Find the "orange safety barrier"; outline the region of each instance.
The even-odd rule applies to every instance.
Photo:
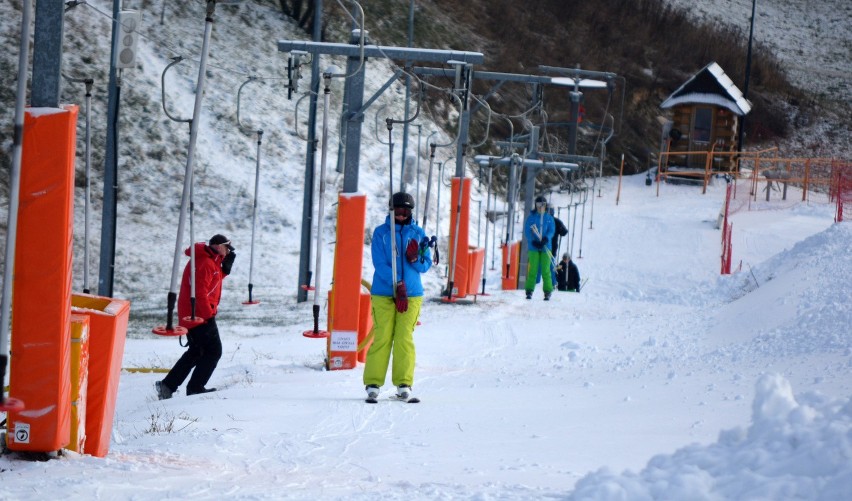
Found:
[[[502,252],[502,268],[503,272],[501,280],[501,286],[502,290],[518,290],[518,285],[520,254],[520,249],[521,241],[517,241],[508,245],[504,244],[501,246]]]
[[[482,272],[485,255],[485,249],[481,248],[471,247],[468,254],[469,260],[468,267],[469,271],[468,290],[472,294],[476,295],[482,292],[480,288],[481,286]]]
[[[86,439],[84,453],[104,458],[108,453],[113,422],[130,308],[130,301],[84,294],[73,294],[70,302],[74,313],[89,316],[89,350],[88,393],[86,401]]]
[[[69,449],[82,454],[84,450],[85,439],[86,405],[88,382],[89,342],[89,317],[84,315],[71,314],[71,427]]]
[[[16,451],[53,452],[67,446],[70,434],[71,401],[70,350],[70,305],[72,270],[72,244],[74,181],[74,167],[78,106],[70,105],[63,108],[29,108],[25,114],[19,206],[12,301],[10,376],[10,396],[26,402],[26,409],[18,412],[10,411],[7,416],[7,447]]]
[[[338,206],[336,240],[333,277],[333,289],[329,292],[330,300],[328,319],[328,329],[330,334],[327,340],[328,370],[351,369],[357,367],[357,348],[359,341],[360,311],[362,303],[361,294],[361,274],[362,270],[367,196],[361,193],[340,193],[338,197]]]
[[[461,193],[461,220],[458,220],[459,197],[460,193],[459,184],[460,177],[452,178],[451,195],[450,233],[448,250],[449,260],[456,260],[447,264],[453,267],[453,286],[452,297],[463,298],[471,292],[469,288],[469,261],[468,257],[469,235],[469,218],[471,178],[463,178]],[[458,243],[455,242],[457,225],[458,227]],[[452,256],[455,248],[456,255]]]
[[[372,339],[365,343],[365,341],[373,326],[373,322],[371,304],[371,294],[369,292],[360,294],[360,309],[358,333],[358,345],[360,348],[357,353],[357,360],[362,363],[366,363],[366,355],[372,343]]]

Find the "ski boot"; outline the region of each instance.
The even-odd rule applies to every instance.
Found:
[[[159,400],[169,399],[172,398],[174,392],[169,388],[161,381],[157,381],[155,384],[155,387]]]
[[[400,385],[397,389],[396,398],[403,400],[408,400],[411,395],[411,387],[407,385]]]
[[[545,301],[549,301],[551,297],[551,292],[545,292],[544,295],[544,299]]]
[[[371,403],[375,403],[379,394],[379,387],[375,385],[367,385],[366,388],[367,396],[366,400]]]
[[[530,300],[531,298],[532,300],[532,291],[527,290],[526,293],[526,299]]]

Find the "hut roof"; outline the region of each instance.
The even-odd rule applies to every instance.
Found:
[[[680,104],[708,104],[723,107],[740,116],[747,114],[751,109],[751,104],[716,62],[712,62],[694,75],[674,92],[661,104],[661,108],[667,109]]]

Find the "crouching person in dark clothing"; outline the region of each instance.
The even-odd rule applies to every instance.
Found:
[[[222,346],[215,318],[221,296],[223,278],[229,274],[236,255],[230,241],[225,236],[218,234],[212,237],[208,244],[201,242],[195,244],[195,317],[202,319],[203,323],[197,325],[189,320],[192,314],[191,301],[191,285],[190,275],[192,262],[187,263],[183,274],[177,307],[180,325],[187,328],[187,349],[164,379],[155,384],[159,399],[169,399],[192,371],[185,393],[191,395],[215,391],[215,388],[205,388],[222,355]],[[190,249],[186,248],[185,254],[190,255]]]
[[[562,255],[562,259],[557,267],[557,289],[560,291],[580,292],[580,277],[578,269],[571,259],[570,254],[566,253]]]

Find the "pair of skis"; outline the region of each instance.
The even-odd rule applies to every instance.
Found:
[[[390,397],[390,400],[393,400],[408,403],[421,403],[418,397],[412,397],[404,398],[394,395]],[[365,400],[366,403],[374,404],[378,403],[378,398],[367,397]]]

